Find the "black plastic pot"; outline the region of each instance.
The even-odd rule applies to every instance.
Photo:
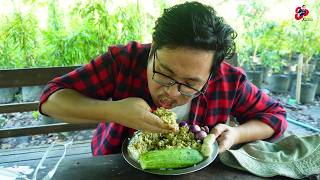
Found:
[[[317,87],[317,84],[313,83],[302,83],[301,86],[300,98],[300,102],[304,104],[312,103],[314,100]],[[291,88],[290,96],[293,98],[295,98],[296,94],[296,82],[293,82],[293,84]]]
[[[316,95],[319,96],[320,96],[320,82],[319,80],[317,84]]]
[[[254,71],[261,71],[262,75],[262,82],[267,82],[269,75],[270,77],[271,72],[271,68],[265,66],[261,64],[256,64],[258,65],[254,65]]]
[[[279,93],[283,93],[288,92],[289,84],[290,82],[289,75],[283,74],[273,74],[270,79],[270,82],[269,87],[272,92]]]
[[[268,82],[271,72],[271,68],[267,67],[263,67],[262,69],[263,77],[263,82],[266,82],[264,83]]]
[[[316,85],[317,83],[316,95],[320,95],[320,72],[315,72],[313,77],[313,81]]]
[[[285,74],[288,74],[290,72],[291,68],[291,66],[289,65],[283,65],[281,68],[281,72]]]
[[[320,59],[318,59],[316,66],[316,71],[320,71]]]
[[[315,61],[317,71],[320,71],[320,54],[317,54],[313,56],[313,61]]]
[[[297,78],[297,73],[295,72],[290,72],[289,75],[289,85],[288,90],[291,91],[294,81],[295,83]]]
[[[303,67],[303,72],[307,72],[311,74],[312,74],[313,71],[314,73],[316,65],[314,64],[307,64],[303,65],[302,69]]]
[[[261,88],[263,79],[263,75],[262,71],[247,71],[246,73],[249,81],[250,81],[259,88]]]
[[[299,62],[298,61],[300,53],[299,52],[295,52],[292,54],[291,61],[297,63],[295,62]]]
[[[288,89],[290,92],[294,82],[295,83],[296,83],[297,77],[297,73],[295,72],[290,72],[289,75],[289,85]],[[303,73],[302,75],[302,79],[305,79],[305,77]]]

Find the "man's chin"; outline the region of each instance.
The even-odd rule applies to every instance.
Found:
[[[172,105],[170,104],[159,103],[159,106],[157,107],[162,107],[166,109],[171,109],[172,107]]]
[[[169,103],[161,102],[159,99],[158,101],[157,107],[158,105],[158,107],[162,107],[166,109],[172,109],[173,107],[173,103]]]

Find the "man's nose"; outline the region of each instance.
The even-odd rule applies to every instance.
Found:
[[[173,97],[181,96],[180,95],[180,91],[179,93],[178,88],[179,84],[174,84],[174,85],[169,87],[165,87],[165,90],[167,94]]]

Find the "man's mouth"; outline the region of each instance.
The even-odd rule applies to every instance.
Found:
[[[168,98],[164,96],[159,96],[158,100],[159,98],[159,105],[164,108],[169,109],[172,107],[173,103],[173,101]]]

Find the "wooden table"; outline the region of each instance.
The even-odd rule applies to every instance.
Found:
[[[64,161],[57,170],[53,178],[53,179],[57,180],[84,179],[95,179],[93,180],[102,179],[117,179],[121,180],[150,179],[179,179],[194,180],[209,179],[230,180],[238,179],[249,180],[254,180],[267,179],[265,178],[261,178],[245,172],[228,167],[224,165],[217,159],[211,164],[205,168],[196,172],[184,175],[176,176],[167,176],[155,175],[143,172],[132,167],[125,161],[121,154],[116,154],[112,155],[97,157],[89,157],[70,160]],[[283,177],[276,177],[273,179],[290,179]]]
[[[112,179],[126,180],[145,179],[183,179],[200,180],[204,179],[231,180],[237,179],[246,180],[255,180],[268,179],[266,178],[262,178],[243,171],[238,170],[224,165],[216,157],[215,161],[205,168],[196,172],[184,175],[176,176],[165,176],[155,175],[140,171],[134,168],[125,161],[121,154],[117,154],[97,157],[91,157],[90,141],[83,141],[81,142],[76,142],[68,148],[66,156],[58,168],[53,178],[55,180],[70,180],[77,179],[75,180],[83,179],[87,180]],[[48,146],[33,147],[25,149],[4,150],[0,151],[0,167],[27,166],[33,169],[35,169],[47,148]],[[41,179],[48,174],[63,153],[64,149],[64,146],[57,146],[51,151],[44,164],[44,168],[38,171],[37,179]],[[289,179],[289,178],[277,176],[271,179]],[[305,179],[320,179],[319,175],[318,177],[306,178]],[[32,179],[32,173],[27,177]]]
[[[69,147],[68,147],[66,156],[58,168],[53,178],[55,180],[70,180],[77,179],[75,180],[83,179],[88,180],[111,179],[120,180],[151,179],[183,179],[200,180],[204,179],[231,180],[237,179],[242,180],[255,180],[268,179],[256,176],[247,172],[242,171],[223,165],[217,157],[215,161],[205,168],[196,172],[184,175],[176,176],[165,176],[155,175],[140,171],[134,168],[125,161],[121,154],[116,154],[97,157],[91,157],[90,141],[83,141],[81,142],[76,142]],[[0,167],[28,166],[32,169],[35,169],[48,147],[46,144],[45,146],[33,147],[21,149],[4,150],[0,151]],[[44,168],[39,171],[38,174],[37,179],[41,179],[47,175],[64,152],[64,146],[58,146],[51,150],[44,164]],[[304,178],[311,180],[320,180],[320,175],[309,178]],[[277,176],[271,179],[289,179],[289,178]],[[27,177],[32,179],[32,173]]]

